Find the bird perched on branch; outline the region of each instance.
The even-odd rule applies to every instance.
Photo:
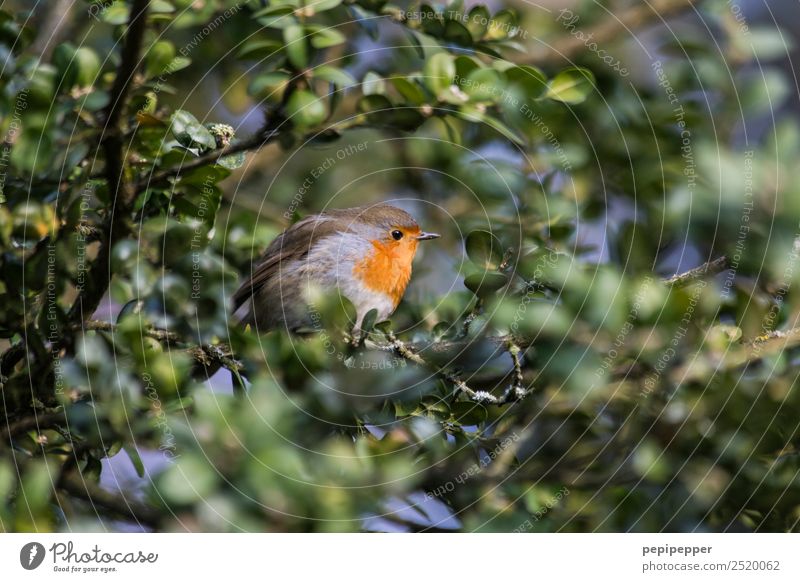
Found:
[[[259,261],[255,263],[250,276],[233,295],[234,311],[243,324],[253,325],[259,332],[282,328],[293,332],[313,326],[313,307],[309,303],[314,290],[328,293],[337,291],[356,307],[356,328],[360,327],[365,315],[372,309],[377,309],[377,322],[386,319],[398,307],[411,276],[413,260],[420,241],[438,238],[438,234],[423,232],[412,216],[400,209],[384,203],[368,206],[331,210],[304,218],[288,228],[271,243]]]

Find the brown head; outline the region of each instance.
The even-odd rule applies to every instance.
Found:
[[[349,221],[348,230],[371,241],[371,248],[362,261],[356,263],[353,269],[353,275],[371,290],[381,292],[391,297],[395,306],[400,302],[411,275],[412,263],[420,241],[435,239],[441,235],[422,231],[412,216],[403,210],[386,204],[330,211],[325,214],[344,221]]]

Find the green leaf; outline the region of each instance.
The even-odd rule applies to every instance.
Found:
[[[444,25],[443,38],[448,41],[464,46],[471,46],[473,42],[473,37],[467,28],[459,22],[454,20],[446,20]]]
[[[462,118],[473,123],[482,123],[490,127],[503,136],[517,145],[521,146],[525,146],[525,139],[500,120],[473,107],[465,105],[458,111],[452,112],[452,115]]]
[[[444,30],[444,25],[442,15],[438,13],[428,4],[422,4],[419,11],[421,20],[421,27],[424,32],[430,35],[438,38],[442,37]]]
[[[414,131],[425,122],[425,117],[414,107],[394,107],[387,97],[379,94],[365,95],[359,100],[357,108],[361,113],[366,113],[370,124],[402,131]]]
[[[465,243],[465,248],[468,258],[476,265],[485,270],[493,270],[497,269],[502,261],[503,255],[503,249],[501,243],[493,233],[483,230],[474,230],[468,234]]]
[[[791,35],[785,33],[781,34],[775,27],[768,26],[766,27],[756,27],[750,28],[750,34],[741,38],[743,45],[750,45],[753,55],[762,61],[769,60],[781,57],[785,57],[794,50],[794,45]]]
[[[80,47],[75,51],[74,60],[76,70],[74,84],[80,87],[87,87],[95,83],[101,68],[100,60],[96,53],[91,49],[87,47]]]
[[[358,110],[363,113],[368,113],[379,112],[391,109],[393,106],[390,100],[386,96],[378,94],[373,94],[371,95],[366,95],[359,100],[357,107]]]
[[[290,26],[294,26],[298,25],[298,21],[294,16],[290,15],[286,16],[264,17],[257,20],[259,23],[266,28],[284,29]]]
[[[737,83],[740,102],[746,111],[752,115],[761,115],[775,110],[781,106],[791,92],[790,85],[784,75],[773,69],[767,69],[763,73],[746,77]]]
[[[152,0],[150,3],[150,12],[153,14],[170,14],[175,12],[175,7],[171,3],[166,0]]]
[[[294,24],[286,27],[283,31],[283,35],[286,48],[286,53],[289,61],[296,69],[304,69],[308,63],[308,50],[306,34],[303,28],[299,25]]]
[[[487,271],[483,273],[477,273],[467,276],[464,281],[465,286],[477,296],[483,298],[488,296],[505,286],[508,282],[508,277],[501,273]]]
[[[100,12],[101,18],[102,21],[113,25],[120,25],[127,24],[129,17],[129,8],[123,0],[117,0]]]
[[[398,418],[402,417],[406,417],[414,414],[419,408],[419,404],[415,401],[406,402],[395,400],[392,401],[394,408],[395,414]]]
[[[245,152],[239,152],[234,154],[220,158],[217,163],[225,168],[232,170],[237,169],[243,165],[246,159]]]
[[[512,36],[516,33],[517,17],[513,11],[506,9],[498,12],[488,21],[488,28],[485,36],[491,40],[500,40]]]
[[[376,322],[373,327],[383,333],[388,333],[391,329],[392,325],[390,320],[385,320],[384,321]]]
[[[289,119],[296,127],[305,128],[316,126],[324,121],[328,113],[327,107],[323,99],[319,98],[315,94],[305,90],[298,90],[293,93],[289,99],[286,108],[287,115]]]
[[[334,28],[323,28],[315,32],[314,32],[310,39],[311,44],[314,48],[321,49],[338,45],[346,42],[346,37],[341,32]]]
[[[258,19],[265,17],[285,16],[291,14],[295,11],[295,6],[282,4],[280,5],[272,5],[257,11],[253,13],[252,18]]]
[[[482,42],[475,45],[476,51],[481,54],[491,57],[496,60],[502,59],[502,55],[500,53],[485,42]]]
[[[560,72],[549,82],[546,97],[558,101],[571,104],[577,104],[583,102],[594,89],[594,75],[588,70],[583,68],[575,67]]]
[[[398,108],[396,107],[386,113],[381,120],[382,125],[392,129],[409,132],[417,130],[427,119],[415,108]]]
[[[383,94],[385,91],[385,82],[383,78],[376,73],[370,71],[365,74],[362,84],[362,91],[364,95],[379,94]]]
[[[441,52],[434,55],[425,63],[424,70],[424,82],[430,91],[437,96],[452,85],[456,72],[453,58],[449,53]]]
[[[40,127],[28,124],[19,135],[11,152],[10,161],[12,166],[18,170],[27,174],[37,173],[45,170],[50,163],[53,152],[53,138],[51,129],[46,126]]]
[[[28,97],[33,103],[48,107],[52,104],[55,96],[56,79],[57,71],[51,65],[45,64],[37,66],[28,81]],[[24,98],[17,94],[17,102]]]
[[[342,0],[312,0],[306,3],[317,13],[330,10],[338,6],[342,3]]]
[[[148,77],[156,77],[165,71],[175,57],[175,47],[171,42],[162,40],[154,43],[150,48],[145,58],[146,68],[146,73]]]
[[[23,515],[33,513],[26,518],[41,519],[49,513],[48,506],[53,495],[53,479],[57,472],[53,462],[46,459],[36,459],[30,461],[21,477],[19,496],[25,503],[18,503],[18,513]]]
[[[454,59],[454,62],[456,70],[456,81],[460,83],[462,80],[467,78],[469,74],[478,69],[483,68],[483,64],[475,58],[461,55]]]
[[[208,150],[212,150],[216,148],[216,141],[211,133],[190,113],[184,110],[176,110],[171,117],[171,130],[177,141],[185,147],[189,148],[199,146],[204,149]]]
[[[282,98],[283,92],[290,78],[290,74],[280,71],[275,71],[256,76],[250,83],[248,87],[248,93],[255,98],[260,100],[267,99],[278,100]]]
[[[403,26],[403,30],[411,45],[414,49],[416,53],[418,58],[423,59],[425,58],[425,52],[421,42],[418,34],[414,31]]]
[[[426,102],[425,96],[421,88],[415,83],[410,81],[404,77],[396,77],[391,79],[392,84],[400,95],[409,103],[415,105],[420,105]]]
[[[251,40],[244,44],[237,53],[237,58],[244,59],[261,60],[271,56],[278,56],[284,45],[276,40]]]
[[[517,86],[521,91],[521,96],[527,99],[535,99],[540,97],[548,90],[547,79],[543,72],[537,68],[532,66],[523,65],[518,67],[514,66],[507,68],[504,72],[509,86]]]
[[[61,78],[62,89],[70,89],[74,87],[87,87],[94,84],[101,68],[101,63],[96,53],[88,47],[75,48],[71,43],[63,43],[54,50],[53,62]]]
[[[348,87],[356,85],[357,82],[354,77],[342,69],[329,65],[322,65],[312,70],[313,78],[325,81],[341,87]]]
[[[370,332],[374,328],[377,318],[378,313],[377,309],[370,309],[365,315],[362,321],[361,329],[366,332]]]
[[[192,62],[190,58],[182,56],[175,56],[172,60],[167,67],[167,71],[172,74],[185,68],[189,66]]]
[[[462,137],[461,128],[459,125],[458,121],[451,116],[444,116],[442,117],[436,117],[432,118],[432,122],[439,122],[444,128],[447,140],[457,145],[462,145]]]
[[[490,18],[490,14],[488,10],[485,6],[479,5],[481,6],[475,6],[469,13],[465,26],[472,36],[474,40],[480,40],[485,34],[487,30]]]
[[[471,402],[456,402],[450,405],[450,412],[454,421],[463,426],[472,426],[477,425],[485,421],[488,416],[488,411],[484,406]]]
[[[325,145],[335,142],[341,138],[341,132],[331,128],[326,129],[321,131],[314,134],[311,139],[310,143],[314,144]]]
[[[145,473],[145,468],[143,462],[135,445],[129,443],[123,444],[123,448],[128,455],[137,474],[140,478],[144,477]]]
[[[188,504],[209,497],[216,488],[218,480],[217,470],[209,465],[209,461],[197,454],[179,456],[176,463],[168,468],[156,481],[158,492],[169,502],[177,504]]]
[[[495,70],[488,68],[473,70],[467,77],[466,82],[462,84],[461,88],[469,96],[471,101],[497,101],[502,98],[504,87],[500,74]]]

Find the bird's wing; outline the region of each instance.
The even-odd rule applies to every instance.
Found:
[[[240,307],[254,294],[264,287],[266,283],[280,272],[283,263],[301,258],[309,253],[310,249],[323,238],[337,234],[342,226],[337,226],[337,222],[324,215],[314,215],[297,222],[273,240],[252,272],[250,278],[245,281],[233,295],[234,312]]]

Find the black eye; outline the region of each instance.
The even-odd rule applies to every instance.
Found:
[[[393,240],[398,240],[402,239],[404,235],[403,234],[400,230],[394,230],[391,232],[391,236],[395,239]]]

